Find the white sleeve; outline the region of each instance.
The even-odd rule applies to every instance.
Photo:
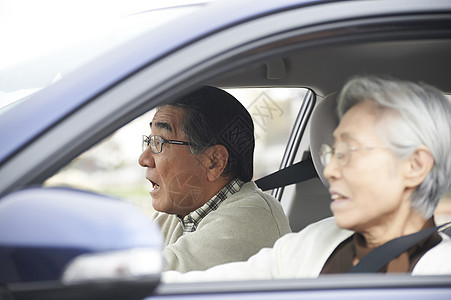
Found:
[[[417,263],[412,272],[412,275],[451,275],[451,261],[450,257],[451,251],[451,238],[444,233],[440,233],[442,240],[440,243],[425,253]]]

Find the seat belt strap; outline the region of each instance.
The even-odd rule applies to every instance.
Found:
[[[353,267],[348,273],[374,273],[380,270],[391,261],[412,247],[430,236],[441,228],[451,224],[451,222],[438,226],[422,230],[421,231],[394,239],[374,249],[361,259],[358,264]]]
[[[308,180],[312,178],[317,177],[317,173],[312,161],[311,157],[310,157],[297,163],[261,178],[255,182],[258,187],[263,190],[268,190]]]

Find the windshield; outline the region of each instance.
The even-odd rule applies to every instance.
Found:
[[[182,1],[136,0],[118,1],[96,0],[68,0],[64,1],[52,0],[5,0],[0,5],[0,39],[2,43],[0,59],[0,109],[37,91],[56,82],[81,65],[118,45],[168,21],[201,7],[207,1]]]

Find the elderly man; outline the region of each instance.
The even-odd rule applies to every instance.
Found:
[[[144,150],[139,159],[139,164],[147,169],[146,177],[152,184],[151,194],[153,207],[157,211],[153,217],[160,227],[165,239],[165,248],[163,253],[166,263],[166,269],[184,272],[195,270],[204,270],[216,265],[236,261],[244,261],[264,247],[271,247],[278,238],[291,231],[286,216],[277,200],[258,189],[251,180],[253,175],[254,128],[251,116],[239,101],[225,91],[212,87],[205,86],[186,96],[158,109],[151,123],[151,135],[143,140]]]

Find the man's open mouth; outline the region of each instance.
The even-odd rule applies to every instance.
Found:
[[[159,184],[156,183],[152,181],[150,181],[152,185],[153,190],[158,190],[160,188]]]

